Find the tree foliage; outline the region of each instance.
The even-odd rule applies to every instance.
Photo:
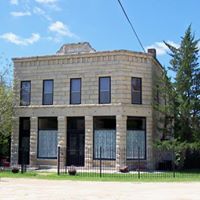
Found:
[[[13,96],[12,87],[9,80],[10,78],[10,64],[7,62],[3,62],[1,58],[0,78],[0,155],[4,155],[8,156],[9,152],[9,146],[12,128],[12,124],[13,106]],[[2,66],[5,65],[7,66]]]
[[[200,70],[198,61],[199,55],[198,57],[199,51],[198,44],[199,40],[195,40],[195,36],[191,32],[191,26],[189,26],[185,33],[185,36],[183,37],[179,48],[175,48],[169,44],[165,43],[167,45],[171,52],[170,54],[172,58],[170,62],[171,65],[169,69],[175,73],[174,88],[177,94],[176,96],[177,108],[177,113],[175,113],[176,120],[175,132],[175,137],[179,138],[181,141],[194,142],[198,139],[200,139],[200,95]]]
[[[164,101],[164,103],[155,106],[157,110],[162,113],[163,119],[162,128],[159,129],[165,137],[168,133],[169,134],[173,135],[173,141],[161,141],[157,143],[159,148],[171,149],[173,148],[176,152],[177,156],[179,153],[180,160],[184,160],[185,151],[189,149],[200,150],[200,69],[198,61],[199,57],[199,50],[198,46],[199,40],[196,40],[194,35],[191,30],[191,24],[187,29],[185,33],[184,37],[181,38],[181,42],[178,48],[171,45],[165,42],[170,51],[169,55],[171,56],[169,71],[174,74],[173,81],[167,77],[167,72],[165,71],[161,80],[161,84],[160,91],[161,97]],[[162,137],[161,139],[166,138]]]
[[[167,76],[167,72],[165,69],[162,74],[157,83],[155,90],[157,90],[157,95],[159,99],[159,100],[156,99],[154,106],[154,107],[159,113],[159,122],[157,125],[157,129],[162,133],[161,140],[165,140],[167,137],[172,135],[172,131],[174,127],[174,118],[176,111],[176,91],[175,91],[172,83],[171,80],[172,79]]]

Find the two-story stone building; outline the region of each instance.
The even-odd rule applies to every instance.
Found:
[[[96,161],[100,156],[100,147],[102,151],[101,157],[107,161],[112,160],[117,168],[126,163],[131,162],[138,159],[138,148],[140,158],[145,168],[151,169],[155,167],[155,160],[152,142],[156,136],[154,111],[152,106],[154,98],[153,91],[157,78],[162,72],[162,68],[156,58],[156,53],[154,49],[148,50],[148,53],[142,53],[123,50],[107,51],[97,52],[87,43],[79,43],[77,44],[69,44],[63,45],[56,55],[16,58],[13,59],[14,63],[14,73],[15,111],[13,132],[12,137],[11,160],[12,166],[22,162],[22,149],[25,149],[26,158],[25,162],[32,167],[36,167],[42,165],[56,165],[57,153],[57,146],[67,149],[64,155],[66,165],[72,165],[83,166],[87,165],[94,166]]]

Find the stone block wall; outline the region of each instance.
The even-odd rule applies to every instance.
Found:
[[[152,147],[154,131],[153,127],[156,122],[154,121],[152,104],[153,100],[152,89],[154,84],[153,79],[153,74],[156,68],[160,67],[151,55],[131,52],[127,51],[112,51],[108,52],[99,52],[87,54],[32,57],[28,58],[14,59],[15,104],[15,118],[16,123],[13,128],[12,141],[12,154],[11,159],[13,164],[17,162],[18,156],[19,117],[31,117],[30,154],[30,165],[35,166],[48,164],[52,164],[56,165],[56,160],[37,159],[37,145],[38,117],[53,116],[58,118],[58,145],[64,148],[66,147],[67,137],[66,132],[67,122],[66,117],[76,117],[80,116],[85,117],[85,146],[91,153],[93,148],[93,116],[116,116],[116,144],[117,146],[115,167],[118,168],[122,165],[123,155],[118,149],[126,147],[126,122],[127,116],[133,116],[146,117],[147,125],[147,162],[148,168],[154,168],[153,157],[153,151]],[[99,77],[111,76],[111,104],[103,105],[98,103],[98,91]],[[69,105],[70,87],[70,78],[82,78],[81,99],[81,105]],[[142,78],[142,105],[135,105],[131,104],[131,77],[137,77]],[[43,79],[54,79],[54,101],[53,105],[47,106],[42,105]],[[20,92],[20,81],[31,80],[31,105],[27,107],[19,106]],[[93,161],[93,155],[85,152],[85,161],[91,166],[97,161]],[[65,153],[61,156],[66,157]]]
[[[19,140],[19,118],[17,117],[13,117],[13,130],[11,138],[11,165],[14,166],[18,165],[18,156]]]
[[[150,105],[151,103],[152,76],[151,78],[152,69],[151,56],[129,53],[125,52],[114,52],[100,53],[100,52],[82,55],[38,57],[19,59],[14,60],[15,70],[15,98],[16,106],[19,106],[20,92],[20,81],[27,80],[31,80],[31,106],[40,106],[42,103],[43,80],[48,79],[54,79],[54,105],[69,105],[70,83],[70,78],[82,78],[82,91],[81,104],[98,104],[98,91],[99,77],[107,76],[111,76],[111,81],[112,95],[111,93],[112,103],[120,103],[131,104],[131,77],[138,77],[142,78],[143,105]]]
[[[30,135],[30,164],[32,167],[36,167],[37,165],[37,142],[38,138],[37,140],[38,136],[38,118],[34,116],[32,116],[30,120],[31,120]]]

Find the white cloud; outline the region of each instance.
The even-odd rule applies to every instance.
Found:
[[[20,17],[27,16],[31,16],[31,13],[28,11],[24,12],[10,12],[11,15],[15,17]]]
[[[51,21],[52,20],[50,16],[47,14],[46,14],[45,10],[42,9],[38,7],[34,7],[33,9],[33,13],[39,15],[43,17],[49,21]]]
[[[10,3],[14,5],[18,5],[19,1],[18,3],[18,0],[10,0]]]
[[[0,38],[5,40],[11,43],[13,43],[17,45],[20,45],[25,46],[30,45],[36,42],[40,39],[40,35],[36,33],[32,33],[31,37],[29,38],[23,38],[11,32],[7,33],[6,33],[2,35],[0,35]]]
[[[32,33],[32,36],[29,38],[25,39],[25,43],[28,44],[32,44],[36,42],[40,39],[40,35],[36,33]]]
[[[56,0],[35,0],[36,2],[44,4],[49,4],[56,3],[58,1]]]
[[[155,48],[157,53],[157,55],[165,55],[168,51],[169,50],[168,47],[163,43],[165,42],[155,42],[155,43],[149,46],[148,46],[145,48],[146,50],[150,48]],[[169,41],[166,41],[167,43],[177,48],[179,47],[179,44],[176,43],[172,41],[167,40]]]
[[[58,4],[58,0],[35,0],[36,2],[45,6],[49,8],[50,9],[57,11],[60,11],[62,9],[56,4]]]
[[[61,21],[57,21],[53,23],[49,26],[49,30],[52,32],[54,32],[58,34],[58,35],[70,37],[78,37],[73,33],[71,32],[67,26],[68,25],[63,24]]]

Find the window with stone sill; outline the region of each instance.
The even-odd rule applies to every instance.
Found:
[[[52,80],[44,80],[43,83],[43,105],[53,105],[53,93],[54,81]]]
[[[55,117],[40,117],[38,120],[38,158],[52,159],[56,159],[57,157],[57,143],[58,127],[57,118]]]
[[[107,104],[111,103],[111,77],[100,77],[99,80],[99,103],[102,104]]]
[[[132,100],[132,104],[142,104],[142,79],[137,77],[133,77],[131,80],[131,92]]]
[[[116,158],[116,121],[115,117],[94,117],[94,159],[100,159],[100,157],[105,160],[115,160]]]
[[[146,119],[143,117],[128,117],[127,120],[127,128],[126,147],[126,155],[128,160],[131,159],[131,160],[138,159],[138,158],[144,160],[146,157]]]
[[[81,78],[74,78],[70,80],[70,104],[81,104]]]
[[[20,105],[22,106],[26,106],[30,105],[31,99],[31,81],[21,81],[20,97]]]

